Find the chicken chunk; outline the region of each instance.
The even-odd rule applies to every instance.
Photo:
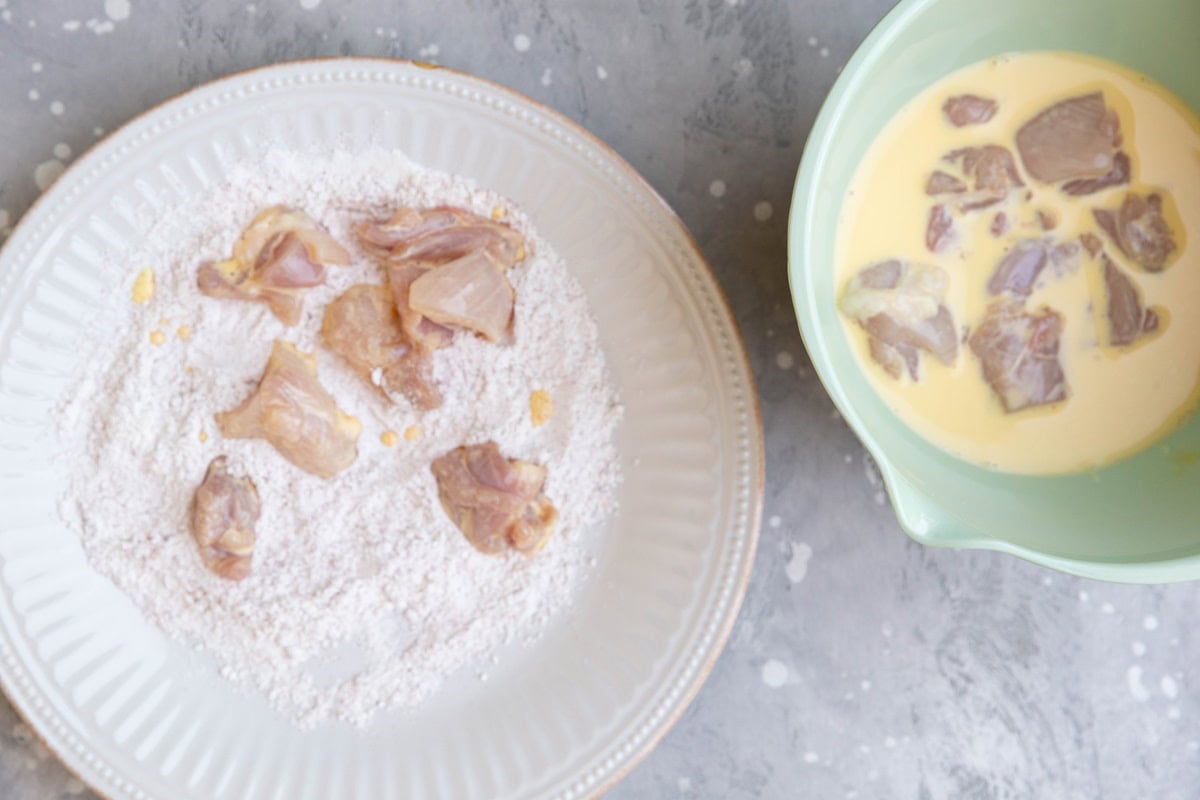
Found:
[[[492,342],[499,341],[507,332],[512,318],[514,303],[514,292],[506,277],[495,269],[490,259],[482,253],[472,253],[436,269],[427,271],[411,284],[409,292],[409,304],[415,312],[437,324],[474,331]]]
[[[946,154],[943,158],[944,163],[959,166],[965,181],[972,189],[956,201],[960,210],[965,212],[989,207],[1004,201],[1012,190],[1025,185],[1016,166],[1013,156],[1009,150],[999,145],[990,144],[978,147],[961,148]]]
[[[1026,240],[1018,240],[998,263],[987,285],[989,295],[996,296],[1006,292],[1015,296],[1026,297],[1031,293],[1038,278],[1047,263],[1048,251],[1046,244],[1039,240]]]
[[[557,511],[542,492],[546,476],[546,467],[528,462],[504,457],[495,442],[489,441],[482,444],[461,446],[434,461],[432,466],[441,504],[449,517],[475,548],[484,553],[497,554],[510,547],[531,556],[542,548],[551,535],[557,520]]]
[[[389,220],[368,222],[358,227],[358,238],[366,250],[378,258],[393,262],[400,261],[419,262],[427,268],[446,264],[472,253],[483,252],[503,272],[525,257],[524,237],[512,227],[474,214],[465,210],[451,207],[437,207],[432,209],[400,208]]]
[[[937,204],[931,208],[927,224],[925,238],[926,246],[931,252],[938,253],[943,251],[955,238],[953,219],[943,204]]]
[[[351,465],[357,457],[357,440],[362,428],[358,420],[345,414],[338,408],[334,399],[318,382],[315,358],[287,342],[277,339],[256,390],[233,410],[214,415],[221,432],[228,438],[262,438],[272,444],[279,453],[296,466],[318,477],[329,478]]]
[[[323,318],[322,335],[326,344],[343,358],[366,380],[376,385],[390,399],[403,395],[419,410],[429,410],[441,406],[442,398],[433,380],[431,354],[424,346],[412,342],[405,333],[388,287],[378,285],[360,284],[349,288],[327,306]]]
[[[204,564],[219,577],[237,581],[246,578],[250,573],[256,538],[255,528],[260,514],[260,502],[256,487],[251,478],[231,474],[228,470],[226,456],[218,456],[209,464],[203,481],[194,493],[190,514],[190,529]]]
[[[1113,187],[1130,183],[1132,171],[1131,158],[1121,150],[1113,158],[1113,169],[1104,175],[1096,178],[1084,178],[1068,181],[1062,185],[1062,191],[1069,195],[1078,196],[1092,194]]]
[[[1118,210],[1094,209],[1093,214],[1098,224],[1114,243],[1123,255],[1132,260],[1147,272],[1157,273],[1169,266],[1178,249],[1172,231],[1163,214],[1163,195],[1155,193],[1144,197],[1129,191]]]
[[[442,207],[425,210],[402,208],[389,219],[359,225],[358,236],[364,248],[385,264],[402,326],[411,340],[433,350],[450,344],[455,327],[471,330],[495,341],[506,330],[511,312],[512,289],[503,273],[526,256],[524,237],[507,225],[456,208]],[[413,285],[419,283],[417,294],[427,314],[415,307],[412,298]],[[483,275],[482,264],[490,265],[496,276]],[[506,295],[508,299],[508,315],[503,315]]]
[[[942,110],[947,120],[955,127],[983,124],[991,120],[999,108],[996,101],[970,94],[965,94],[951,97],[943,104]]]
[[[1036,180],[1050,184],[1101,179],[1122,168],[1117,156],[1121,144],[1120,123],[1115,111],[1108,109],[1101,91],[1062,100],[1045,109],[1021,127],[1016,134],[1017,148],[1026,171]],[[1078,193],[1086,193],[1078,190],[1087,184],[1074,184]]]
[[[1050,404],[1068,399],[1068,385],[1058,356],[1063,323],[1061,315],[1049,308],[1043,308],[1032,314],[1024,310],[1022,301],[1002,299],[990,305],[982,322],[969,338],[969,347],[979,360],[984,377],[1008,414],[1027,408]]]
[[[349,253],[302,211],[276,206],[261,212],[243,232],[230,259],[202,264],[197,275],[197,286],[202,293],[210,297],[252,300],[266,303],[277,317],[288,326],[299,322],[305,290],[324,283],[326,265],[347,265],[350,260]]]
[[[967,191],[967,184],[959,178],[940,170],[935,170],[929,177],[926,187],[926,194],[933,196],[950,193],[955,194],[961,194]]]
[[[864,268],[848,284],[838,304],[842,313],[858,322],[869,335],[872,357],[894,378],[899,378],[905,368],[913,380],[919,379],[919,351],[925,351],[949,366],[956,361],[958,349],[958,334],[952,315],[943,303],[947,282],[946,274],[940,268],[908,263],[893,259]]]
[[[1144,307],[1137,287],[1106,254],[1101,254],[1100,258],[1103,268],[1107,299],[1108,343],[1113,346],[1128,346],[1142,336],[1157,330],[1160,322],[1158,313],[1153,309]]]
[[[435,350],[445,347],[451,343],[454,331],[450,328],[435,322],[416,311],[410,304],[410,290],[413,283],[431,270],[412,262],[392,262],[387,265],[388,280],[394,304],[401,322],[401,327],[410,340],[430,350]]]

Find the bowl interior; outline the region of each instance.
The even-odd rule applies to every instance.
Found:
[[[925,543],[999,548],[1069,571],[1117,580],[1146,581],[1200,577],[1200,529],[1191,520],[1200,507],[1200,495],[1193,487],[1200,474],[1200,415],[1196,415],[1168,438],[1131,457],[1096,472],[1057,477],[1026,477],[994,472],[953,457],[915,434],[884,405],[857,365],[836,313],[833,259],[840,200],[869,145],[891,116],[909,99],[942,76],[984,58],[1012,51],[1065,50],[1087,53],[1123,63],[1160,82],[1194,108],[1200,108],[1200,53],[1195,32],[1200,29],[1200,4],[1190,0],[1057,0],[1016,0],[988,6],[985,20],[977,0],[910,0],[899,4],[859,49],[831,94],[810,139],[796,186],[789,232],[789,276],[802,332],[816,368],[840,410],[879,461],[902,526]]]

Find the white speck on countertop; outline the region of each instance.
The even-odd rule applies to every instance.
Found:
[[[128,18],[132,12],[130,0],[105,0],[104,5],[105,12],[111,21],[122,21]]]
[[[77,20],[67,20],[62,23],[62,28],[64,31],[73,32],[79,30],[81,23]]]
[[[1140,641],[1135,641],[1131,643],[1131,650],[1134,656],[1139,657],[1143,656],[1147,651],[1146,645]]]
[[[748,58],[743,57],[734,62],[733,69],[734,73],[740,77],[744,77],[750,74],[753,70],[753,62]]]
[[[804,762],[810,764],[814,764],[818,763],[820,759],[817,753],[810,751],[804,753],[803,758]]]
[[[1080,603],[1086,603],[1089,601],[1089,597],[1088,592],[1084,590],[1080,590],[1078,594],[1078,598]]]
[[[322,0],[299,0],[300,7],[305,10],[313,10],[320,6]]]
[[[35,73],[39,73],[43,71],[43,66],[41,62],[36,62],[36,61],[31,64],[31,71]]]
[[[690,791],[692,787],[690,777],[682,776],[677,779],[677,786],[680,792],[686,792]]]
[[[65,143],[59,143],[54,146],[53,151],[54,156],[61,160],[68,159],[71,155],[71,148]]]
[[[33,101],[37,101],[40,97],[40,93],[35,89],[30,89],[28,93],[29,100]]]
[[[1109,602],[1104,602],[1101,606],[1101,611],[1102,613],[1110,615],[1115,613],[1115,608],[1113,604]]]
[[[761,674],[762,680],[765,685],[771,688],[780,688],[786,683],[789,672],[787,666],[777,659],[770,659],[763,665]]]
[[[65,165],[60,161],[56,159],[52,159],[38,164],[34,171],[34,180],[39,190],[44,191],[62,174],[65,169]]]
[[[1175,680],[1170,675],[1164,675],[1160,681],[1160,688],[1164,696],[1169,699],[1175,699],[1178,695],[1178,686]]]
[[[532,41],[528,35],[522,33],[516,35],[513,40],[513,48],[519,52],[526,52],[530,50],[532,45]]]
[[[719,179],[714,179],[709,186],[709,193],[714,197],[719,198],[724,196],[727,188],[725,182]]]
[[[794,365],[794,358],[789,351],[780,351],[776,356],[776,363],[779,368],[785,370],[791,369]]]
[[[60,101],[55,101],[51,102],[49,109],[52,114],[56,116],[61,116],[65,110],[64,104]]]
[[[1157,629],[1159,625],[1158,619],[1153,615],[1147,615],[1143,620],[1143,628],[1147,631],[1153,631]]]
[[[1146,702],[1150,697],[1150,693],[1145,687],[1142,682],[1143,670],[1141,666],[1135,664],[1130,666],[1127,671],[1127,681],[1130,692],[1134,699],[1139,702]]]
[[[810,36],[807,41],[808,45],[811,47],[816,47],[819,43],[819,39],[815,36]]]
[[[608,72],[604,66],[598,65],[596,68],[596,73],[599,80],[606,80],[608,76]]]
[[[786,566],[785,570],[788,580],[793,584],[801,583],[806,575],[809,561],[812,555],[812,549],[807,543],[791,543],[791,556]]]
[[[773,207],[771,203],[767,201],[760,201],[754,206],[753,213],[756,220],[760,222],[765,222],[771,219],[774,213]]]
[[[552,72],[551,68],[547,67],[543,72],[540,79],[541,85],[546,86],[550,86],[552,82]]]
[[[826,47],[822,47],[819,51],[819,55],[823,58],[827,58],[830,54],[830,50]]]

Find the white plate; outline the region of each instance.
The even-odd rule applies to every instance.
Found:
[[[698,249],[661,199],[619,157],[570,121],[508,90],[466,75],[399,62],[351,59],[291,63],[244,73],[191,91],[136,119],[80,160],[34,207],[0,253],[0,680],[15,705],[71,769],[109,798],[186,798],[579,797],[601,792],[651,749],[698,689],[729,633],[752,562],[761,509],[762,441],[753,381],[732,316]],[[78,361],[71,343],[99,288],[126,284],[131,275],[102,269],[99,253],[130,245],[132,215],[152,204],[195,196],[266,138],[286,146],[380,144],[399,148],[425,166],[467,176],[518,201],[564,258],[587,292],[626,412],[618,443],[626,478],[596,571],[570,616],[486,683],[453,682],[413,716],[396,715],[364,731],[338,726],[300,732],[256,698],[238,694],[207,665],[146,622],[123,594],[89,568],[76,538],[58,521],[54,506],[65,484],[49,458],[55,446],[48,419]]]

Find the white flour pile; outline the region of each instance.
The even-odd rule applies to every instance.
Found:
[[[78,532],[90,562],[116,584],[167,634],[213,654],[229,681],[263,693],[271,704],[304,726],[338,719],[364,725],[379,709],[416,706],[456,670],[483,665],[503,643],[532,640],[568,606],[591,561],[583,534],[611,512],[620,475],[612,433],[620,415],[585,297],[558,257],[510,202],[463,179],[419,169],[395,151],[376,150],[316,155],[277,151],[237,168],[199,203],[145,212],[143,245],[134,252],[109,254],[130,276],[119,297],[107,298],[105,317],[87,327],[85,368],[57,416],[71,483],[61,506],[63,517]],[[499,205],[528,240],[530,257],[508,273],[516,291],[515,344],[497,347],[464,333],[433,358],[445,405],[425,414],[388,402],[319,343],[320,320],[325,304],[352,283],[384,283],[383,273],[357,251],[350,227],[367,216],[386,216],[397,205],[427,206],[457,205],[487,216]],[[277,337],[317,354],[320,380],[346,412],[363,421],[357,462],[329,481],[299,471],[263,440],[223,440],[211,415],[234,407],[253,389]],[[308,292],[302,323],[286,329],[263,304],[202,297],[194,286],[197,265],[227,256],[242,229],[258,211],[279,203],[304,209],[356,254],[353,266],[329,268],[328,285]],[[554,537],[537,557],[483,555],[475,551],[441,509],[429,463],[455,446],[495,439],[504,455],[547,465],[546,493],[562,515]],[[255,481],[262,503],[252,574],[239,584],[221,579],[204,569],[187,528],[191,496],[213,457],[222,454]],[[157,272],[157,293],[147,306],[135,306],[128,297],[133,275],[146,266]],[[549,392],[555,410],[546,425],[531,425],[528,397],[537,388]],[[380,443],[386,429],[401,435],[392,449]],[[402,434],[415,425],[421,434],[411,442]],[[162,345],[151,344],[154,330],[166,335]]]

